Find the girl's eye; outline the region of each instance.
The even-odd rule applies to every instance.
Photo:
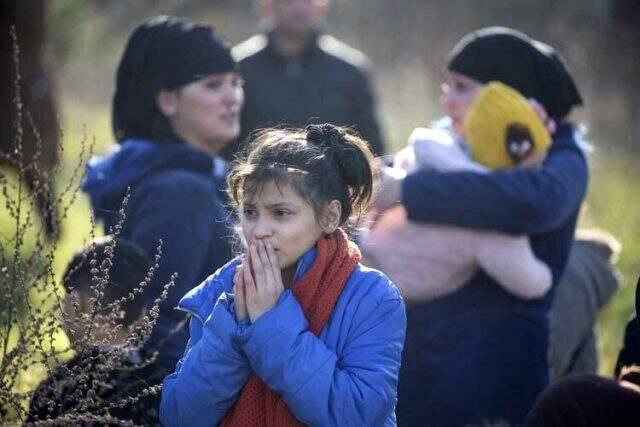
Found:
[[[253,209],[244,209],[243,212],[243,216],[246,218],[251,219],[257,217],[257,211]]]
[[[274,211],[276,212],[275,213],[276,217],[284,217],[289,216],[291,212],[287,210],[282,209],[278,209]]]

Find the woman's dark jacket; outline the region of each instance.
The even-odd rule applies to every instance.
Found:
[[[224,204],[224,165],[218,160],[183,143],[164,145],[141,140],[127,140],[113,155],[90,162],[83,190],[89,194],[95,218],[104,222],[105,234],[110,232],[119,219],[118,213],[128,188],[131,194],[126,207],[126,219],[120,235],[136,243],[153,259],[160,240],[162,240],[162,255],[150,285],[143,295],[147,307],[151,307],[174,272],[179,273],[174,285],[161,305],[160,316],[148,344],[160,351],[160,363],[172,372],[188,340],[188,328],[182,327],[185,314],[175,309],[180,298],[230,259],[230,238],[232,234]]]
[[[514,425],[520,424],[536,397],[548,383],[548,365],[547,361],[548,331],[547,313],[554,293],[553,289],[543,298],[525,301],[507,293],[484,273],[479,272],[458,292],[430,302],[408,307],[408,330],[400,379],[398,415],[399,425],[439,425],[454,426],[502,420]],[[447,224],[476,229],[486,229],[529,236],[534,253],[552,269],[554,288],[567,261],[581,202],[585,194],[588,176],[585,158],[574,137],[574,129],[568,125],[561,125],[556,133],[547,158],[541,167],[511,170],[481,174],[470,172],[444,173],[417,171],[404,180],[402,200],[411,220]]]

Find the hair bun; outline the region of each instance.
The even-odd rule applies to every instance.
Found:
[[[343,134],[339,128],[329,123],[317,124],[309,125],[305,128],[307,141],[314,143],[319,146],[324,148],[337,149],[344,148],[345,139]]]
[[[344,131],[340,128],[328,123],[315,125],[308,125],[305,129],[307,133],[306,136],[307,141],[313,143],[322,148],[325,154],[335,161],[338,167],[339,172],[348,184],[352,184],[354,178],[350,172],[349,164],[352,160],[353,151],[347,142]]]

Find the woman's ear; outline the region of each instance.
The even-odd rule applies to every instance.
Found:
[[[177,90],[160,90],[156,98],[156,103],[157,107],[162,114],[167,117],[171,117],[176,114],[178,106],[178,94]]]
[[[322,215],[320,219],[319,224],[322,229],[326,234],[330,234],[334,232],[340,225],[341,212],[341,205],[339,201],[334,199],[326,206]]]

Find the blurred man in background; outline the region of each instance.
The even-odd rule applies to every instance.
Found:
[[[239,63],[245,83],[245,104],[242,114],[242,133],[238,144],[226,153],[235,151],[247,135],[256,129],[280,125],[304,126],[309,123],[329,122],[338,125],[351,126],[367,140],[376,156],[382,154],[384,150],[375,111],[375,102],[369,75],[369,62],[365,55],[334,38],[322,33],[322,22],[328,11],[329,0],[258,0],[258,7],[263,18],[265,31],[237,45],[233,50],[234,57]]]

